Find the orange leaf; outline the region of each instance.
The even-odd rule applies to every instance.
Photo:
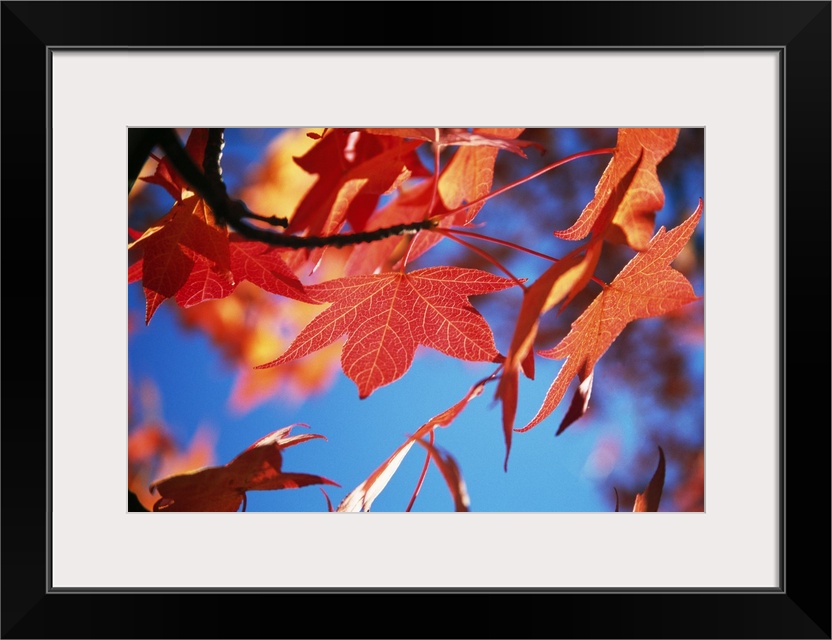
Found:
[[[559,404],[573,378],[578,376],[580,383],[571,407],[557,431],[558,435],[585,413],[591,392],[593,367],[625,327],[633,320],[665,314],[698,299],[689,281],[680,273],[669,266],[688,241],[701,218],[702,204],[701,199],[697,210],[684,222],[668,233],[662,226],[653,238],[645,251],[636,255],[572,325],[570,333],[553,349],[539,352],[543,357],[566,360],[550,388],[538,413],[521,431],[529,430],[550,415]]]
[[[577,281],[582,280],[584,271],[593,268],[598,259],[594,257],[597,252],[581,257],[580,252],[574,252],[554,264],[531,285],[525,290],[518,319],[495,394],[495,398],[501,399],[503,428],[506,446],[505,470],[510,451],[519,391],[519,370],[523,370],[527,377],[534,378],[534,359],[533,344],[537,334],[540,316],[549,310],[568,294]],[[600,246],[599,242],[591,246]]]
[[[418,139],[425,141],[438,143],[441,147],[452,146],[474,146],[491,147],[508,151],[525,158],[524,147],[535,146],[543,152],[544,148],[536,142],[524,140],[514,140],[523,130],[512,129],[481,129],[470,132],[466,129],[454,128],[393,128],[389,129],[364,129],[364,131],[378,135],[386,135]]]
[[[469,512],[470,500],[467,489],[456,461],[449,453],[430,443],[421,439],[417,439],[416,442],[428,450],[434,462],[444,478],[454,500],[454,510],[457,512]]]
[[[457,150],[441,174],[439,181],[439,193],[446,207],[450,210],[483,197],[490,192],[494,176],[494,166],[499,149],[495,146],[468,146]],[[444,218],[442,226],[463,226],[471,221],[484,204],[479,203],[456,215]],[[474,129],[474,134],[485,136],[499,137],[504,140],[515,138],[523,132],[522,127],[512,129]]]
[[[431,433],[437,426],[442,427],[448,426],[462,411],[472,399],[478,396],[482,393],[484,382],[480,382],[472,387],[464,398],[448,409],[434,417],[422,426],[363,482],[346,496],[337,508],[337,512],[347,512],[370,511],[373,502],[383,490],[414,443],[418,440],[424,444],[420,439]],[[452,486],[451,491],[454,496],[455,505],[459,502],[460,506],[464,503],[467,511],[467,493],[460,477],[457,485],[463,488],[455,490]]]
[[[342,350],[341,362],[344,373],[357,384],[360,398],[366,398],[378,387],[391,383],[404,375],[411,365],[417,346],[421,344],[461,360],[496,362],[502,358],[496,348],[491,330],[484,318],[468,301],[468,296],[495,292],[515,285],[513,281],[478,270],[452,267],[435,267],[404,273],[397,272],[336,279],[307,287],[307,292],[317,300],[334,303],[310,322],[301,332],[282,356],[257,368],[276,366],[307,355],[330,344],[345,334],[349,336]]]
[[[637,494],[635,501],[633,512],[657,512],[658,510],[664,484],[665,476],[665,454],[659,445],[659,460],[657,468],[648,485],[643,493]]]
[[[494,179],[494,167],[499,150],[511,144],[520,144],[512,141],[523,132],[523,128],[485,128],[456,134],[467,136],[470,143],[456,151],[440,175],[438,183],[438,193],[441,200],[429,214],[435,215],[458,208],[467,203],[471,203],[489,194]],[[452,215],[443,216],[438,223],[440,227],[465,226],[472,221],[485,202],[479,202]],[[409,253],[409,260],[413,261],[442,239],[442,235],[421,233],[416,235]]]
[[[153,505],[153,511],[189,511],[206,512],[237,511],[245,499],[245,492],[251,490],[274,490],[296,488],[317,484],[340,485],[323,477],[309,474],[283,472],[281,450],[307,440],[325,437],[317,434],[303,434],[299,436],[290,436],[291,426],[272,433],[256,442],[223,467],[209,467],[186,473],[171,476],[155,482],[150,487],[151,491],[157,490],[161,498]]]
[[[611,242],[628,245],[639,252],[645,249],[654,230],[655,214],[664,204],[664,193],[657,175],[657,165],[675,147],[680,129],[647,128],[635,129],[621,128],[619,132],[614,155],[596,187],[594,198],[585,208],[574,225],[566,230],[555,232],[554,236],[567,240],[580,240],[591,232],[595,235],[602,235]],[[620,193],[620,185],[637,166],[637,169],[624,193]],[[610,212],[610,199],[618,200]]]

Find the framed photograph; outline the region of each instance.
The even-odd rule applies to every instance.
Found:
[[[2,3],[3,89],[5,370],[2,511],[2,638],[436,636],[436,621],[458,620],[472,597],[511,607],[509,615],[441,625],[451,636],[648,638],[830,638],[829,428],[828,381],[814,360],[828,355],[828,287],[804,291],[828,272],[830,233],[830,2],[401,3],[395,29],[387,8],[369,3]],[[610,474],[601,503],[576,503],[566,475],[521,475],[531,448],[552,448],[557,422],[533,427],[542,437],[524,451],[511,427],[534,415],[506,410],[516,398],[491,371],[465,395],[442,360],[428,361],[435,389],[406,391],[424,414],[400,410],[393,435],[425,434],[410,456],[433,464],[443,496],[433,504],[426,481],[420,509],[385,507],[378,494],[387,484],[334,483],[312,466],[281,471],[282,447],[319,438],[316,428],[282,432],[287,423],[244,423],[218,458],[192,457],[222,475],[245,463],[275,472],[259,486],[245,484],[209,498],[179,489],[195,475],[152,476],[133,462],[137,401],[148,426],[160,401],[152,389],[130,390],[138,351],[128,343],[128,325],[165,326],[174,307],[194,308],[193,269],[213,227],[204,227],[185,253],[152,262],[157,221],[201,197],[227,226],[223,251],[250,251],[246,240],[329,234],[331,218],[301,224],[258,215],[251,189],[242,210],[227,195],[268,151],[314,173],[328,144],[349,163],[359,156],[374,168],[372,197],[321,177],[315,197],[348,199],[344,212],[362,242],[395,236],[382,268],[353,263],[332,277],[352,286],[371,273],[398,281],[422,231],[440,228],[474,259],[454,271],[455,282],[478,272],[456,309],[484,335],[488,327],[466,298],[516,286],[515,304],[540,294],[514,275],[507,251],[529,252],[507,227],[442,225],[455,211],[525,178],[492,170],[485,185],[461,173],[457,204],[438,175],[456,148],[526,157],[553,145],[560,155],[535,158],[542,173],[567,158],[607,154],[586,187],[576,177],[557,184],[608,211],[609,224],[586,233],[645,254],[666,231],[694,237],[689,300],[697,299],[699,336],[697,418],[686,446],[669,437],[629,484]],[[430,435],[435,426],[447,426],[482,387],[500,469],[477,485]],[[246,278],[303,302],[341,304],[324,282],[300,279],[275,258],[263,278],[226,263],[226,286],[216,256],[202,285],[235,287]],[[334,374],[349,382],[350,401],[321,399],[356,422],[369,422],[352,403],[401,378],[413,355],[402,355],[369,383],[350,342],[331,356]],[[639,243],[634,228],[614,217],[632,183],[643,193],[658,164],[675,212]],[[509,353],[473,357],[427,333],[419,343],[460,359],[496,362],[503,379],[533,372],[510,322],[499,342]],[[157,373],[188,381],[174,395],[191,405],[217,375],[186,351],[185,341],[164,343],[180,364]],[[666,511],[657,507],[667,460],[699,454],[698,488],[664,494]],[[579,371],[558,414],[562,431],[588,410],[594,361]],[[423,185],[431,219],[390,218],[387,227],[371,217],[420,194]],[[314,504],[259,502],[262,488],[299,487]],[[616,445],[593,436],[579,472],[588,478]],[[124,172],[171,200],[159,211],[154,199],[125,199]],[[151,283],[155,267],[171,259],[189,267],[174,288]],[[317,621],[284,633],[268,605],[291,597],[290,618]],[[596,379],[594,401],[624,422],[626,410]],[[578,286],[543,296],[536,314],[582,294]],[[472,491],[510,496],[511,502],[468,502]],[[651,135],[624,167],[630,136]],[[284,454],[287,468],[304,449],[333,443],[317,440]],[[323,270],[323,246],[309,245],[304,254]],[[375,440],[371,461],[400,450]],[[680,159],[663,174],[660,162],[678,144]],[[415,596],[429,599],[430,615],[414,616]],[[154,447],[173,447],[157,420]],[[190,452],[196,456],[202,432],[194,419]],[[401,460],[370,477],[387,483]],[[207,182],[212,152],[223,176]],[[389,617],[401,616],[407,632],[390,631]],[[408,182],[434,166],[436,181]],[[154,494],[132,492],[152,478]],[[298,358],[328,345],[297,347]],[[667,483],[684,484],[668,464]],[[606,292],[617,271],[597,280]],[[669,358],[676,340],[655,349]],[[611,184],[592,192],[602,172]],[[370,445],[356,441],[352,461]],[[236,399],[253,403],[250,385]],[[403,166],[393,175],[385,153]],[[364,315],[379,314],[375,296]],[[276,130],[296,136],[293,148]]]

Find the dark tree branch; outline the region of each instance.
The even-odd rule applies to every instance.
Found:
[[[228,225],[232,230],[249,239],[260,241],[271,245],[292,248],[320,248],[329,246],[339,248],[350,245],[377,241],[391,236],[412,235],[420,231],[434,228],[438,224],[430,219],[388,227],[371,231],[325,236],[297,236],[279,233],[265,228],[250,225],[245,218],[261,221],[274,226],[287,227],[288,219],[272,216],[263,216],[251,212],[243,201],[230,199],[222,179],[220,162],[223,145],[223,129],[210,129],[202,171],[193,161],[183,146],[175,129],[155,129],[153,136],[175,168],[204,200],[212,211],[218,223]]]
[[[152,151],[158,144],[160,133],[163,129],[153,128],[128,128],[128,194],[130,193],[137,178],[148,157]]]

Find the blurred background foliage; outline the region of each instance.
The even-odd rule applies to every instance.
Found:
[[[344,495],[360,482],[420,425],[458,400],[470,386],[494,368],[455,362],[420,349],[412,370],[405,377],[360,403],[339,368],[340,343],[282,367],[254,371],[253,366],[274,359],[321,308],[274,296],[252,286],[240,286],[233,296],[183,309],[168,299],[148,326],[144,326],[144,301],[139,284],[129,286],[130,338],[129,486],[147,507],[153,502],[146,485],[162,476],[196,466],[225,463],[263,434],[296,421],[310,424],[329,439],[325,445],[313,443],[287,453],[289,470],[317,472],[341,483]],[[502,470],[503,446],[499,411],[490,400],[494,388],[486,387],[485,400],[473,403],[438,441],[457,458],[472,495],[472,511],[613,511],[617,489],[622,511],[628,511],[656,468],[658,444],[667,455],[667,476],[660,511],[704,511],[704,300],[666,315],[630,323],[599,362],[588,414],[555,440],[552,436],[566,407],[528,433],[516,434],[507,475]],[[551,235],[554,230],[569,228],[590,200],[610,155],[577,159],[488,201],[475,220],[475,231],[558,257],[576,246]],[[253,211],[286,216],[315,180],[292,162],[315,142],[303,130],[227,129],[222,171],[231,196],[242,197]],[[704,128],[682,128],[676,147],[657,167],[666,198],[655,225],[672,229],[692,214],[702,196],[706,212],[691,242],[672,265],[691,281],[697,295],[704,296],[704,225],[708,217],[704,185]],[[528,147],[525,160],[508,152],[498,153],[492,190],[518,180],[561,158],[580,151],[615,147],[617,129],[530,128],[520,136],[544,148]],[[499,350],[506,353],[521,300],[516,294],[479,296],[471,300],[491,324]],[[138,180],[129,192],[129,228],[142,231],[167,212],[172,202],[164,190]],[[535,349],[550,349],[569,332],[570,325],[601,290],[592,283],[560,314],[555,309],[542,318]],[[476,253],[445,239],[413,263],[411,269],[450,263],[495,272],[492,264]],[[325,511],[318,487],[308,487],[281,497],[250,496],[248,510]],[[538,358],[537,380],[521,380],[518,424],[533,416],[561,363]],[[502,245],[473,241],[519,277],[535,280],[551,263]],[[411,491],[421,458],[404,465],[373,510],[401,511]],[[440,480],[428,478],[413,510],[450,510],[450,499]],[[595,275],[608,283],[634,254],[629,248],[607,245]],[[330,251],[316,275],[298,273],[304,283],[336,276],[350,250]],[[418,148],[425,167],[434,166],[430,144]],[[150,157],[139,175],[151,175],[157,163]],[[443,167],[455,149],[447,148],[440,158]],[[335,505],[344,496],[326,488]]]

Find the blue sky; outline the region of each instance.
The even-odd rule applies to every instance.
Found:
[[[199,427],[209,427],[216,435],[216,462],[223,465],[262,436],[293,423],[308,423],[310,432],[325,435],[327,440],[313,440],[285,451],[283,470],[324,475],[342,486],[325,488],[335,506],[420,426],[461,399],[472,385],[495,370],[493,364],[461,362],[422,347],[406,376],[359,401],[356,386],[339,371],[330,390],[297,403],[278,396],[240,416],[227,403],[237,373],[202,333],[182,328],[174,301],[163,302],[148,326],[143,326],[144,295],[138,282],[129,286],[129,309],[138,321],[129,343],[128,364],[133,381],[151,380],[159,390],[162,416],[180,446],[184,447]],[[494,384],[490,384],[449,427],[436,430],[436,442],[457,460],[469,491],[472,512],[613,511],[612,481],[644,450],[644,418],[650,414],[652,424],[672,424],[672,435],[699,446],[704,439],[703,402],[701,391],[671,413],[622,382],[621,362],[602,358],[597,367],[590,413],[556,439],[554,435],[567,402],[546,421],[528,432],[515,434],[507,473],[503,469],[505,449],[498,404],[493,401]],[[704,191],[702,158],[676,163],[676,173],[663,182],[667,201],[656,222],[672,227],[692,213]],[[224,176],[231,193],[240,187],[278,131],[227,129]],[[321,511],[327,508],[319,487],[248,493],[248,511]],[[407,504],[424,460],[424,451],[414,447],[373,507],[373,511],[402,511]],[[476,220],[486,223],[479,233],[523,237],[525,220],[512,203],[497,199],[485,205]],[[562,363],[538,357],[536,380],[521,380],[518,424],[533,416]],[[494,329],[498,348],[505,354],[511,334],[504,334],[519,306],[520,290],[507,290],[479,308]],[[412,511],[452,511],[453,501],[439,472],[432,465]],[[587,175],[587,181],[576,185],[570,201],[587,203],[608,157],[569,167]],[[684,357],[684,370],[702,389],[704,374],[704,344],[677,344]],[[585,139],[575,131],[562,130],[556,151],[546,162],[587,148]],[[521,255],[510,263],[515,274],[532,279],[548,266],[547,262]],[[462,255],[463,250],[453,245],[426,253],[412,268],[441,264],[442,259]],[[522,188],[539,199],[548,195],[538,191],[551,174],[550,191],[571,174],[558,169]],[[546,237],[544,249],[533,245],[540,240],[534,236],[527,243],[556,257],[567,245]],[[170,197],[160,188],[151,185],[160,217],[170,207]],[[604,466],[597,456],[611,446],[619,451],[615,470]],[[647,462],[632,480],[634,486],[648,482],[655,462]],[[696,294],[704,294],[700,264],[698,275],[691,278]],[[681,473],[668,464],[668,483]],[[701,227],[694,238],[701,250],[703,234]],[[572,203],[564,215],[581,213]],[[661,319],[644,321],[643,332]],[[610,130],[612,147],[616,130]]]

